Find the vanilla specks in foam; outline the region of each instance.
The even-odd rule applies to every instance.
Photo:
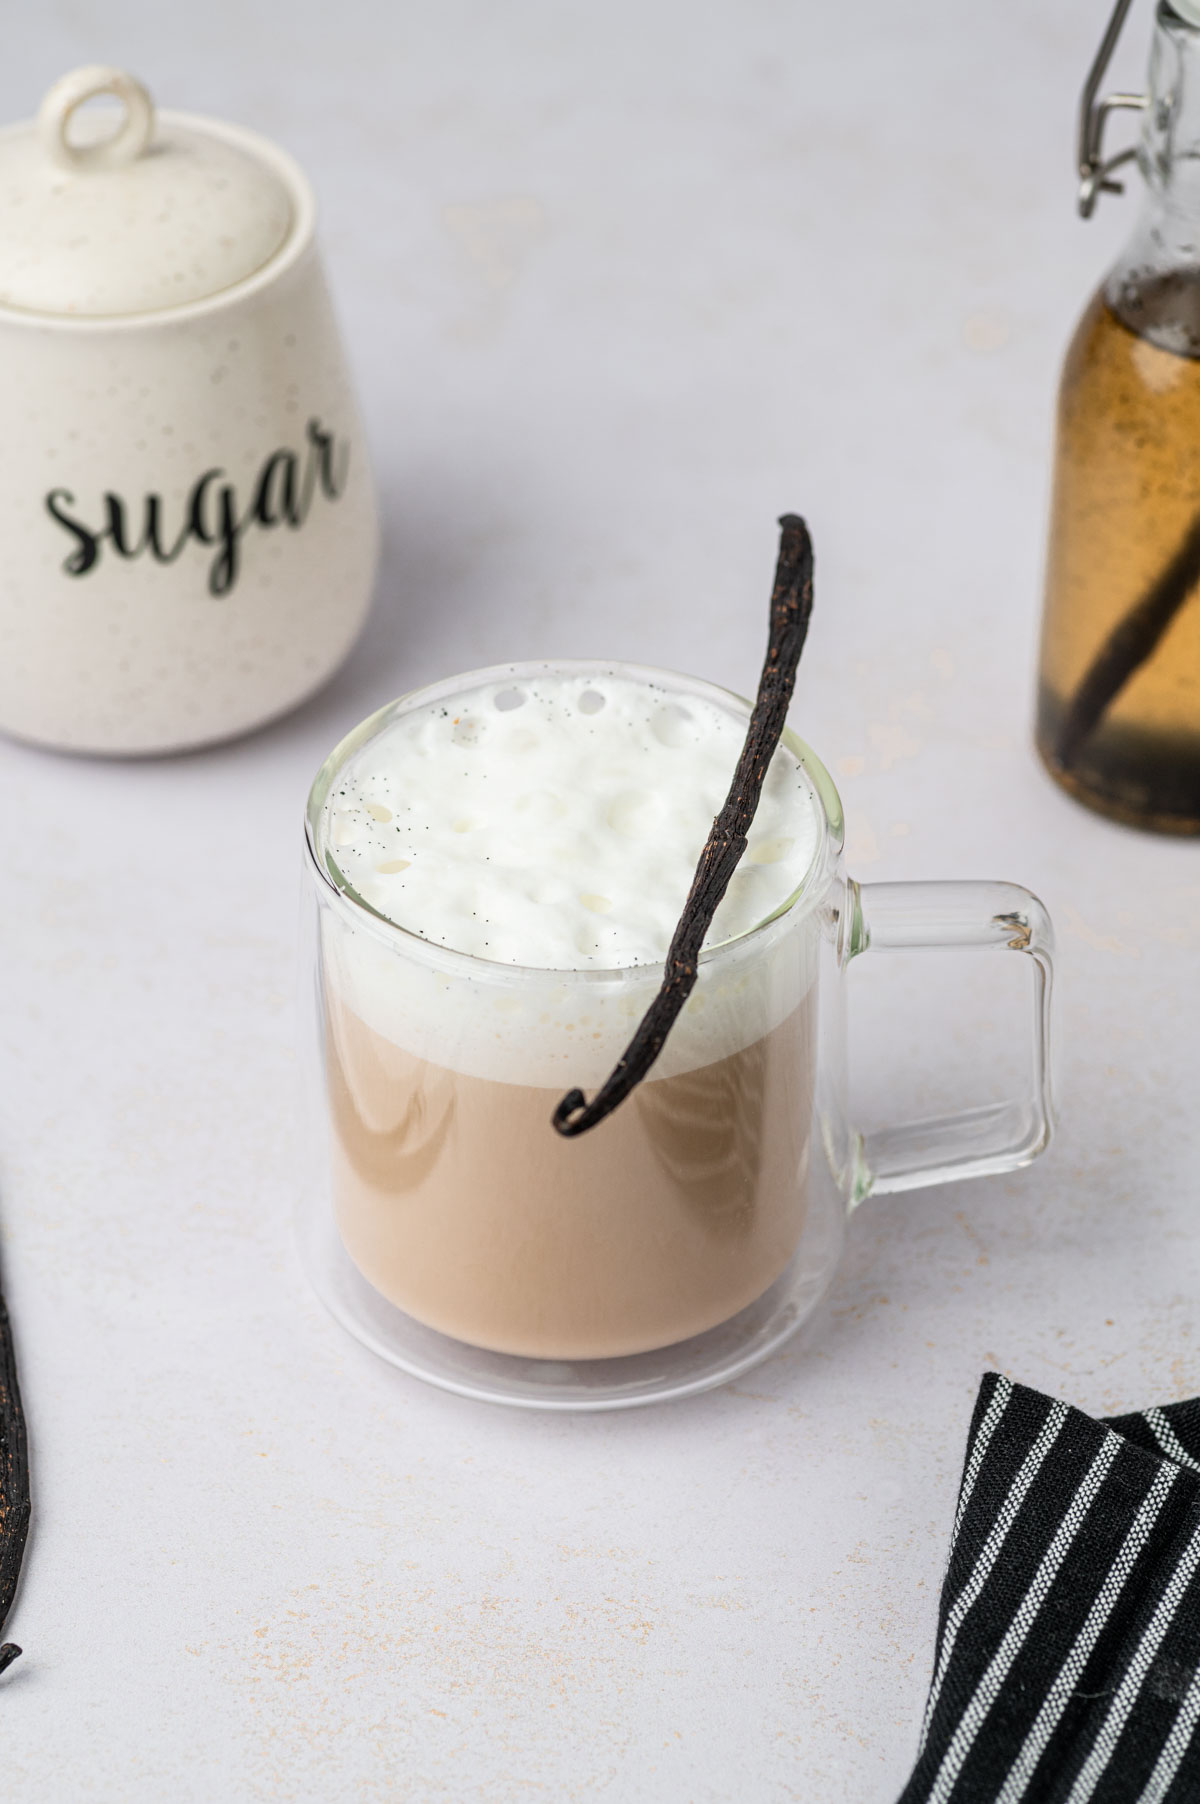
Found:
[[[663,961],[714,816],[723,804],[744,739],[747,719],[711,700],[626,676],[550,674],[532,680],[491,682],[403,714],[347,764],[327,802],[327,846],[347,883],[381,915],[434,943],[494,961],[551,969],[611,968]],[[810,782],[794,756],[782,745],[772,760],[745,856],[715,917],[708,944],[735,937],[765,918],[795,891],[812,861],[819,833],[819,812]]]

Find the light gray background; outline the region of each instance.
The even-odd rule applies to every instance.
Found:
[[[368,415],[387,525],[379,605],[359,652],[317,701],[254,740],[184,760],[105,766],[0,744],[7,817],[3,889],[0,1219],[33,1437],[38,1514],[12,1634],[28,1651],[0,1684],[0,1779],[6,1800],[640,1801],[889,1804],[912,1761],[963,1439],[980,1370],[990,1364],[1096,1411],[1129,1408],[1197,1391],[1196,1102],[1200,847],[1138,837],[1077,811],[1041,776],[1028,743],[1054,382],[1070,325],[1134,215],[1129,197],[1076,222],[1071,178],[1074,101],[1106,9],[1098,3],[774,0],[471,3],[62,0],[10,9],[0,76],[0,117],[26,117],[62,70],[95,59],[129,63],[167,104],[225,115],[276,136],[310,168],[323,203],[325,248]],[[288,1239],[295,1179],[293,970],[302,796],[324,752],[354,721],[400,690],[459,668],[532,654],[617,655],[683,666],[744,689],[756,679],[779,510],[807,512],[819,547],[818,607],[794,717],[841,781],[859,876],[1012,876],[1042,892],[1062,930],[1063,1133],[1030,1173],[867,1206],[854,1219],[846,1269],[813,1337],[734,1388],[684,1405],[607,1419],[534,1419],[461,1403],[404,1380],[352,1344],[309,1296]],[[1009,1081],[1001,1044],[1026,1000],[955,965],[901,958],[855,975],[861,1107],[873,1119]],[[1127,63],[1136,81],[1150,22],[1137,11]]]

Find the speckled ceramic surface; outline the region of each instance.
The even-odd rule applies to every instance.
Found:
[[[44,126],[53,90],[39,123],[0,136],[0,381],[10,433],[0,460],[0,631],[7,650],[0,673],[0,729],[78,752],[141,753],[178,749],[240,733],[289,708],[322,681],[348,652],[366,615],[378,549],[374,499],[362,430],[313,237],[314,211],[308,183],[290,159],[250,133],[174,116],[152,122],[135,154],[90,160],[96,128],[74,152],[62,124],[58,157]]]

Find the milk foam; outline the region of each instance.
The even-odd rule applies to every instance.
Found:
[[[320,909],[323,990],[386,1041],[447,1070],[492,1081],[552,1088],[598,1085],[617,1060],[659,985],[663,958],[714,815],[724,800],[745,734],[745,713],[713,691],[706,695],[593,667],[573,672],[535,666],[464,681],[450,696],[411,705],[350,757],[331,782],[317,827],[317,852],[385,921],[347,900]],[[650,1075],[651,1083],[724,1059],[763,1037],[801,1005],[816,981],[821,935],[819,911],[802,901],[756,933],[748,932],[790,898],[810,870],[825,819],[807,775],[793,754],[782,747],[773,760],[745,860],[713,925],[698,982]],[[387,920],[423,937],[396,935]]]
[[[662,962],[686,897],[699,854],[725,796],[744,739],[745,719],[714,700],[613,674],[550,674],[531,679],[493,680],[401,715],[351,759],[330,792],[324,827],[328,851],[351,888],[386,918],[436,944],[492,961],[553,970],[608,969]],[[708,945],[740,936],[775,910],[799,887],[817,849],[821,821],[811,785],[797,759],[782,746],[772,761],[746,853],[711,928]]]

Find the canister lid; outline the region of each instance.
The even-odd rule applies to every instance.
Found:
[[[293,222],[293,200],[281,170],[260,154],[252,137],[213,122],[157,113],[145,87],[121,70],[96,65],[67,74],[45,96],[37,120],[0,132],[0,306],[43,315],[100,319],[164,311],[213,296],[262,269],[287,238]],[[93,112],[72,118],[85,100],[112,94],[124,105],[124,115],[114,134],[111,119]]]

